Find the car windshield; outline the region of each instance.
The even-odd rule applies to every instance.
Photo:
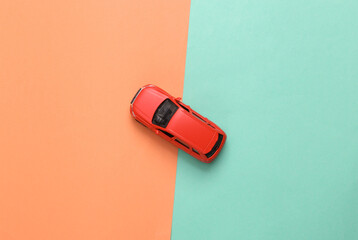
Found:
[[[168,124],[170,120],[179,107],[173,103],[170,99],[166,99],[161,103],[155,112],[152,121],[152,123],[158,126],[165,128]]]

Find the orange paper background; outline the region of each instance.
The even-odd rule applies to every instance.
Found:
[[[182,96],[190,1],[186,0],[133,1],[119,0],[102,1],[66,0],[45,1],[36,0],[32,1],[2,1],[0,8],[0,207],[0,239],[62,239],[169,239],[173,206],[177,149],[136,123],[129,114],[129,102],[139,87],[148,83],[155,83],[176,96]]]

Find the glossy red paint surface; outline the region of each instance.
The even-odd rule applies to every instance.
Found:
[[[133,104],[133,111],[145,121],[149,124],[151,122],[155,111],[159,105],[161,103],[167,98],[166,94],[164,94],[156,90],[155,88],[151,87],[144,87],[137,96],[135,100],[135,104]]]
[[[158,135],[175,145],[179,148],[201,161],[208,163],[212,161],[220,152],[226,140],[226,136],[225,132],[212,122],[191,109],[190,106],[186,105],[180,101],[180,98],[175,98],[163,90],[156,86],[152,85],[147,85],[142,87],[131,102],[130,111],[133,117],[139,122],[153,131]],[[168,98],[179,107],[178,109],[172,117],[165,129],[152,123],[153,116],[156,110],[163,101]],[[213,149],[219,138],[219,134],[223,135],[222,143],[218,146],[216,146],[217,149],[214,154],[208,157],[206,155]]]
[[[168,125],[168,129],[170,129],[174,136],[178,138],[200,152],[205,152],[203,153],[209,152],[212,146],[209,145],[218,133],[215,130],[202,121],[194,117],[189,113],[180,107],[177,112],[176,112],[171,120]]]

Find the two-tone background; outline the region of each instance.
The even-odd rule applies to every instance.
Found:
[[[126,1],[122,0],[10,1],[0,1],[0,240],[124,239],[257,239],[292,240],[313,239],[317,240],[358,239],[358,2],[349,0],[270,1],[192,1],[184,0]],[[184,102],[222,127],[228,136],[226,144],[218,158],[211,164],[205,164],[178,150],[135,122],[129,114],[129,102],[139,87],[148,83],[156,84],[176,96],[183,96]]]

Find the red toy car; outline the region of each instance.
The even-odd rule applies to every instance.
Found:
[[[150,129],[160,136],[194,157],[205,163],[210,163],[218,154],[224,145],[226,138],[226,134],[214,123],[199,114],[186,105],[181,102],[181,98],[175,98],[163,90],[156,86],[152,85],[146,85],[138,90],[131,102],[130,109],[131,114],[137,121]]]

